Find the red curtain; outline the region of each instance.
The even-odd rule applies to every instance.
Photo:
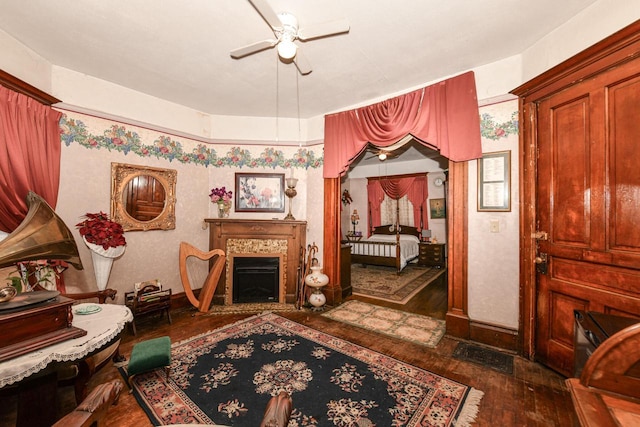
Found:
[[[481,157],[480,122],[474,75],[472,71],[407,94],[386,100],[369,106],[325,116],[324,169],[324,178],[336,178],[345,174],[350,163],[371,143],[379,147],[388,147],[410,134],[423,144],[439,150],[441,155],[453,161],[466,161]]]
[[[406,178],[398,178],[380,179],[379,181],[381,186],[386,194],[391,198],[395,200],[399,199],[405,195],[409,190],[414,181],[415,177],[408,177]]]
[[[397,178],[390,178],[370,180],[367,186],[368,195],[373,227],[381,225],[381,213],[380,207],[385,194],[396,201],[406,195],[413,206],[414,214],[414,226],[420,230],[420,224],[424,229],[428,229],[426,208],[421,208],[425,203],[428,196],[428,188],[426,176],[420,176]]]
[[[370,236],[373,227],[381,226],[381,212],[380,207],[382,202],[384,198],[384,191],[381,186],[379,180],[370,180],[367,185],[368,200],[370,213],[371,217],[369,222],[370,226],[368,232],[368,236]]]
[[[428,219],[426,206],[426,202],[428,195],[428,185],[426,176],[415,177],[413,184],[409,189],[407,194],[409,200],[412,204],[414,209],[414,225],[419,231],[423,229],[428,229]]]
[[[0,231],[12,232],[24,219],[28,210],[26,196],[30,190],[41,196],[54,209],[57,202],[60,172],[61,143],[59,129],[60,112],[53,110],[50,106],[46,106],[27,96],[0,86]]]

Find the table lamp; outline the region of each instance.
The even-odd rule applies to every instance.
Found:
[[[356,228],[355,228],[360,218],[356,208],[354,210],[351,216],[351,221],[353,225],[353,234],[355,237],[356,233]]]
[[[288,215],[283,219],[288,220],[295,220],[295,219],[291,212],[292,198],[296,196],[297,192],[295,189],[298,179],[290,177],[286,179],[287,190],[285,190],[285,194],[289,199],[289,210]]]

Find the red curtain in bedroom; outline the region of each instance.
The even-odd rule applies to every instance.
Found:
[[[406,195],[413,206],[414,216],[414,226],[419,230],[428,228],[427,217],[427,210],[425,205],[428,194],[428,188],[426,175],[420,174],[421,175],[391,178],[370,179],[367,186],[369,206],[370,206],[371,223],[372,227],[381,225],[381,216],[380,207],[385,194],[394,200],[398,200]]]
[[[26,196],[30,190],[41,196],[53,209],[57,202],[60,171],[61,145],[59,127],[60,113],[30,97],[0,86],[0,231],[12,232],[24,219],[28,210]]]

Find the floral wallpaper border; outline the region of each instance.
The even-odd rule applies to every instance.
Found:
[[[141,157],[154,157],[171,161],[208,167],[259,168],[296,168],[305,169],[322,167],[324,160],[322,156],[316,158],[315,151],[300,147],[291,157],[286,157],[283,151],[270,147],[266,148],[255,157],[248,148],[232,147],[225,153],[220,155],[210,145],[199,143],[190,151],[184,147],[181,142],[165,135],[161,135],[150,144],[144,144],[137,132],[127,128],[123,125],[113,124],[100,135],[94,135],[89,132],[84,122],[76,118],[71,118],[65,113],[60,120],[60,127],[61,139],[68,147],[73,141],[89,149],[98,149],[117,150],[125,154],[134,153]],[[491,114],[485,113],[481,114],[481,137],[495,141],[513,134],[518,134],[519,129],[518,116],[518,111],[514,111],[508,121],[499,124]]]
[[[490,114],[486,113],[481,114],[481,119],[480,123],[481,131],[481,137],[496,141],[502,138],[505,138],[512,134],[518,134],[519,130],[518,111],[516,110],[511,114],[511,118],[508,121],[501,123],[496,122]]]
[[[89,132],[85,124],[80,120],[64,114],[60,120],[61,139],[67,147],[73,142],[90,149],[98,149],[117,150],[125,154],[134,153],[141,157],[154,157],[171,161],[177,161],[181,163],[215,167],[252,168],[300,168],[305,169],[322,167],[323,163],[323,157],[316,157],[314,151],[304,148],[298,148],[292,157],[287,158],[283,151],[270,147],[264,149],[258,156],[254,157],[249,149],[240,147],[231,147],[227,153],[220,155],[210,145],[199,143],[189,152],[180,141],[173,139],[169,136],[161,135],[150,144],[144,144],[138,133],[127,128],[123,125],[113,124],[100,135],[94,135]]]

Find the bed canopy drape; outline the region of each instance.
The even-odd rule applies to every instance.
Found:
[[[366,147],[369,142],[378,147],[387,147],[410,135],[423,144],[439,150],[441,155],[453,161],[466,161],[481,157],[480,123],[474,75],[472,71],[415,91],[368,106],[325,116],[324,167],[324,178],[337,178],[346,173],[350,164]]]
[[[380,207],[385,194],[396,201],[406,195],[413,206],[414,221],[414,225],[419,231],[423,228],[428,228],[426,210],[423,205],[424,205],[428,196],[428,187],[426,175],[416,175],[416,176],[370,179],[367,185],[368,199],[370,209],[371,221],[371,228],[382,225]]]

